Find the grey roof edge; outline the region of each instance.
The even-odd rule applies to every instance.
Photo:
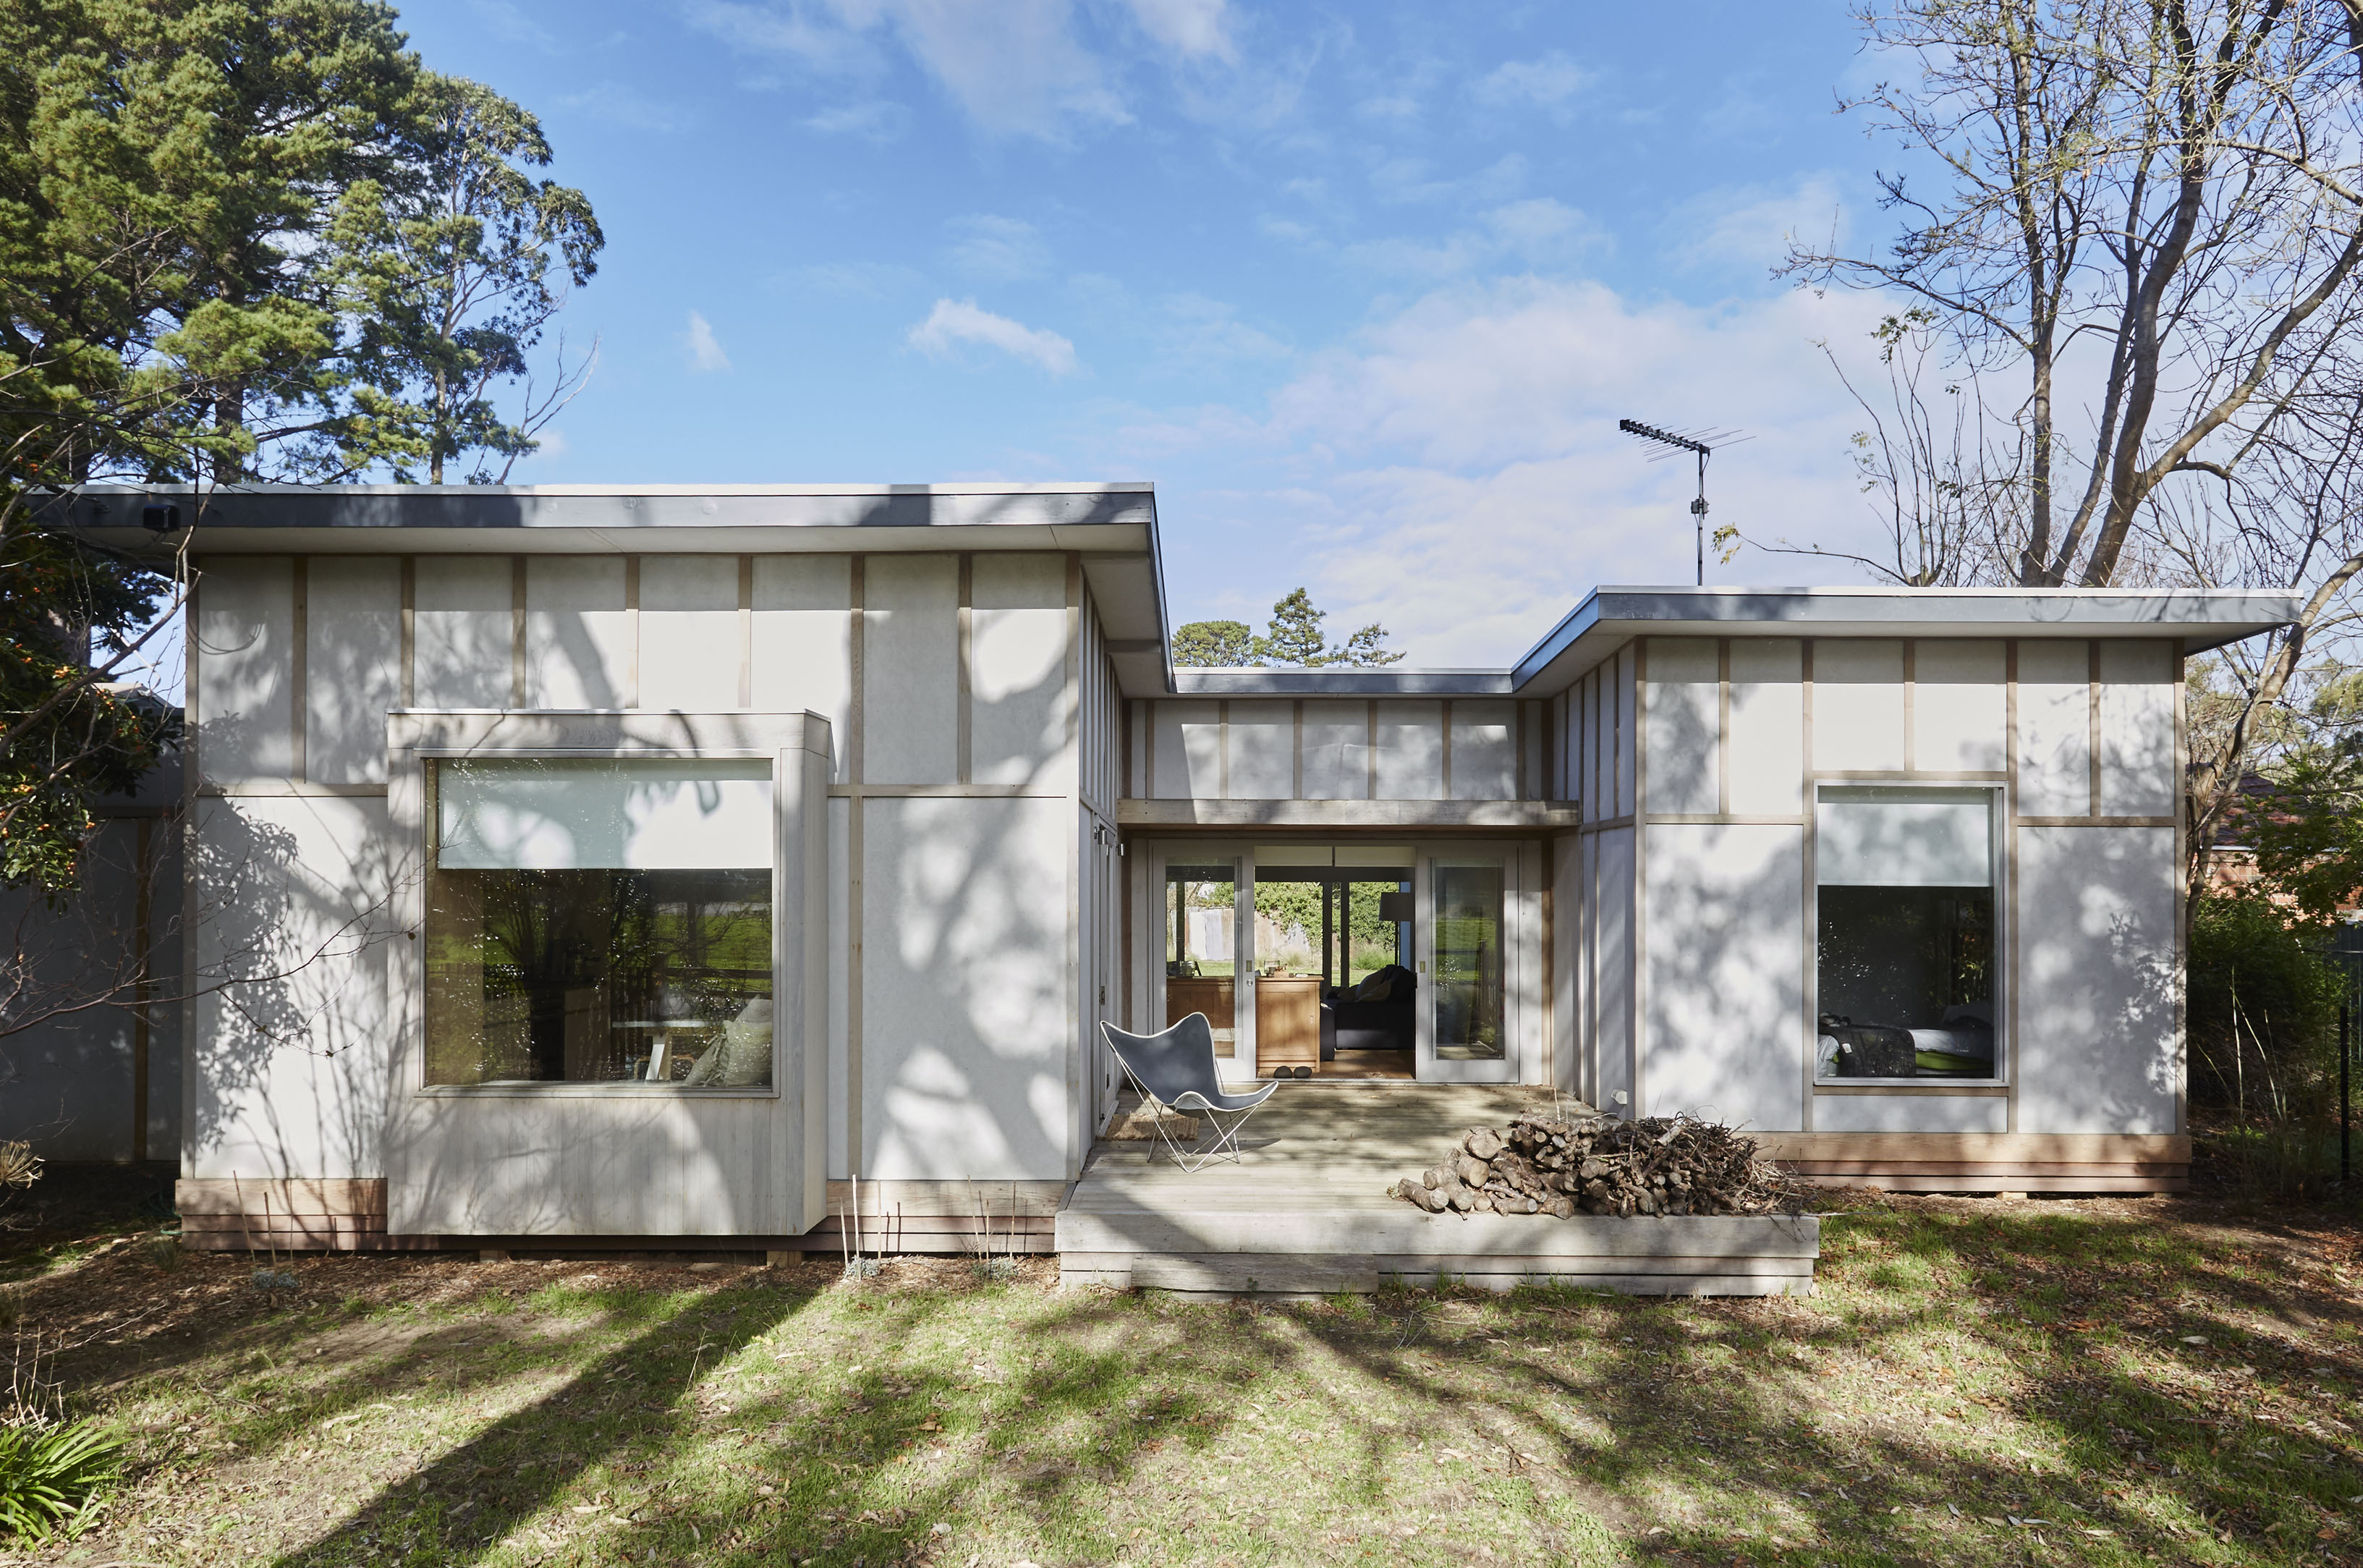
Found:
[[[1246,668],[1182,668],[1171,670],[1172,692],[1182,696],[1507,696],[1513,693],[1512,673],[1502,670],[1356,669],[1281,670]]]
[[[519,531],[624,535],[661,528],[927,528],[1026,526],[1064,529],[1138,527],[1154,517],[1153,484],[1130,482],[1048,484],[452,486],[185,486],[92,485],[57,493],[39,505],[53,524],[136,545],[143,533],[138,509],[149,504],[177,505],[198,549],[245,550],[281,533],[315,529],[351,539],[376,532],[451,536],[438,542],[445,549],[471,535],[513,537]]]
[[[1621,639],[1655,631],[1710,634],[1719,628],[1747,627],[1758,636],[1787,627],[1804,634],[1818,626],[1910,628],[1938,620],[1958,637],[2014,630],[2019,635],[2055,635],[2180,631],[2191,652],[2222,646],[2292,622],[2300,612],[2301,595],[2275,589],[1760,587],[1606,586],[1596,588],[1525,655],[1512,670],[1514,688],[1524,689],[1590,632],[1605,631]]]
[[[874,483],[795,484],[791,483],[498,485],[231,484],[213,486],[97,483],[72,487],[73,494],[94,495],[189,496],[201,493],[209,497],[323,496],[408,497],[540,496],[556,497],[639,496],[832,496],[1154,493],[1154,481],[1047,482],[986,481],[915,484]]]

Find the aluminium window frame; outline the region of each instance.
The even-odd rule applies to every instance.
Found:
[[[826,987],[826,973],[808,974],[813,933],[801,930],[802,881],[826,873],[825,838],[819,865],[808,865],[812,817],[825,833],[829,738],[826,719],[813,714],[638,712],[635,710],[396,710],[389,712],[389,811],[397,845],[415,846],[419,858],[404,885],[394,982],[412,1012],[400,1090],[413,1099],[586,1098],[620,1101],[779,1100],[801,1052],[793,1050],[806,991]],[[440,829],[436,764],[457,760],[482,762],[565,760],[770,762],[771,768],[771,989],[774,1009],[771,1082],[765,1085],[694,1085],[630,1081],[510,1081],[484,1084],[436,1084],[427,1081],[425,905]],[[803,850],[792,865],[791,845]]]
[[[1810,958],[1804,1015],[1811,1049],[1807,1061],[1808,1080],[1814,1094],[1858,1094],[1869,1091],[1908,1091],[1914,1094],[1986,1096],[2009,1092],[2015,1071],[2014,1010],[2009,992],[2015,980],[2011,924],[2015,892],[2008,881],[2012,860],[2007,849],[2014,820],[2008,784],[1992,778],[1933,774],[1887,779],[1815,778],[1806,813],[1816,851],[1807,886],[1806,951]],[[1821,883],[1818,869],[1819,811],[1825,790],[1910,792],[1933,790],[1976,791],[1988,795],[1988,865],[1993,913],[1993,991],[1991,998],[1997,1071],[1988,1077],[1864,1077],[1822,1078],[1818,1074],[1820,1024],[1820,923]]]

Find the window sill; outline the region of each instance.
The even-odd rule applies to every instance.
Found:
[[[1900,1092],[1934,1095],[1955,1095],[1976,1096],[2005,1095],[2010,1090],[2007,1080],[1971,1080],[1913,1077],[1886,1079],[1814,1080],[1814,1090],[1818,1095],[1882,1094],[1891,1095]]]
[[[781,1091],[774,1085],[753,1086],[689,1085],[664,1083],[517,1081],[471,1084],[433,1084],[418,1086],[414,1092],[416,1097],[439,1098],[514,1097],[668,1098],[779,1099]]]

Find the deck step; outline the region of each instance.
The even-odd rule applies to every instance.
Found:
[[[1440,1278],[1498,1291],[1544,1284],[1619,1294],[1663,1296],[1805,1296],[1814,1293],[1813,1260],[1738,1258],[1622,1261],[1553,1255],[1525,1257],[1411,1254],[1349,1256],[1234,1252],[1225,1253],[1061,1252],[1060,1282],[1067,1286],[1099,1285],[1216,1296],[1305,1296],[1431,1285]]]

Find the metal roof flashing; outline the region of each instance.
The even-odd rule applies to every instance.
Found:
[[[1747,636],[1837,638],[2181,638],[2189,652],[2213,649],[2291,622],[2299,612],[2298,595],[2277,590],[1603,586],[1593,590],[1509,669],[1173,669],[1154,485],[1147,482],[1046,484],[980,482],[940,484],[546,485],[533,486],[221,486],[204,492],[192,554],[776,553],[976,550],[1075,551],[1126,696],[1538,696],[1553,695],[1636,636]],[[49,513],[58,523],[119,550],[155,550],[162,540],[142,524],[143,508],[164,505],[198,512],[199,491],[188,486],[92,485],[58,497]]]
[[[1779,587],[1603,586],[1596,589],[1525,655],[1512,672],[1514,690],[1552,693],[1636,636],[1807,636],[1824,638],[2102,638],[2179,637],[2191,653],[2225,645],[2291,623],[2299,612],[2299,595],[2280,590],[2196,589]]]

